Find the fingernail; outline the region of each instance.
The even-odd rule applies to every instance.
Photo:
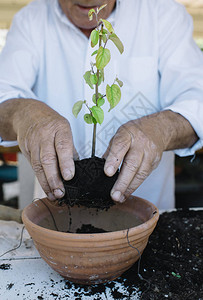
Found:
[[[114,173],[114,167],[112,166],[108,166],[106,170],[106,174],[110,176],[112,176]]]
[[[65,189],[62,189],[58,188],[53,191],[54,192],[54,196],[57,198],[59,198],[63,197],[65,193]]]
[[[64,180],[68,180],[67,181],[72,179],[73,177],[73,173],[69,170],[65,170],[63,176]]]
[[[50,201],[55,201],[56,200],[55,196],[51,193],[48,193],[47,195]]]
[[[120,191],[116,191],[112,193],[112,196],[113,200],[114,200],[118,202],[123,203],[125,200],[124,194],[123,196]]]

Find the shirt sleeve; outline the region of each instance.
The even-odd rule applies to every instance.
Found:
[[[29,34],[29,22],[27,22],[26,17],[24,11],[23,11],[16,14],[13,21],[10,31],[9,31],[6,39],[6,43],[0,55],[0,103],[6,100],[14,98],[29,98],[38,99],[36,95],[32,91],[36,78],[38,69],[38,55],[36,50],[32,42],[31,36]],[[2,138],[0,136],[0,145],[7,147],[17,145],[17,141],[2,141]]]
[[[32,42],[31,34],[30,36],[29,31],[29,22],[26,18],[24,9],[22,12],[17,13],[13,20],[11,28],[8,33],[6,40],[6,43],[0,55],[0,102],[8,99],[17,98],[32,98],[37,99],[36,95],[32,91],[36,78],[38,69],[38,55],[37,51]]]
[[[188,14],[183,6],[171,0],[159,1],[163,4],[159,7],[159,61],[160,83],[160,96],[161,106],[163,110],[171,110],[184,116],[190,123],[199,137],[199,139],[191,148],[174,150],[174,152],[180,156],[193,155],[195,151],[203,147],[203,79],[203,54],[193,40],[193,24],[192,17]]]

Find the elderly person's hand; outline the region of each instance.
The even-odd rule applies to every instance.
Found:
[[[111,194],[112,199],[119,202],[124,202],[127,197],[134,192],[149,175],[158,165],[161,159],[163,151],[192,146],[197,139],[197,137],[189,122],[182,116],[171,111],[165,111],[154,114],[136,120],[130,121],[119,128],[115,135],[111,140],[108,148],[104,156],[106,159],[104,170],[107,176],[111,176],[115,173],[121,163],[122,163],[119,177],[112,189]]]
[[[37,177],[40,184],[50,200],[54,200],[63,196],[65,192],[61,176],[66,180],[70,180],[74,175],[75,170],[74,167],[73,155],[76,152],[73,143],[71,130],[69,122],[63,117],[55,111],[45,104],[39,101],[30,99],[13,99],[6,101],[5,105],[11,113],[9,105],[13,107],[13,128],[19,144],[20,149],[29,161]]]

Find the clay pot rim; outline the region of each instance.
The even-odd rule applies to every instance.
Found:
[[[63,239],[67,240],[68,239],[72,240],[73,239],[81,241],[84,240],[90,240],[94,237],[95,242],[96,241],[98,237],[98,241],[100,241],[102,236],[103,241],[107,240],[111,240],[113,238],[114,240],[119,239],[121,239],[127,235],[127,230],[128,232],[128,236],[130,237],[135,235],[136,234],[142,234],[146,231],[150,230],[155,227],[157,222],[159,218],[159,210],[154,204],[147,200],[136,196],[130,196],[130,198],[135,198],[144,202],[151,206],[153,211],[155,212],[151,218],[145,222],[137,226],[126,229],[115,231],[100,233],[71,233],[58,231],[42,227],[38,225],[33,222],[27,217],[26,212],[30,207],[36,203],[41,200],[39,199],[31,203],[24,208],[22,214],[22,218],[23,222],[26,226],[27,228],[27,224],[33,229],[34,229],[38,230],[39,234],[46,235],[47,235],[51,234],[53,238]],[[43,200],[47,200],[47,198],[42,198],[42,199]]]

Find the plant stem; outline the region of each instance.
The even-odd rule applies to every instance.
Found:
[[[96,134],[97,124],[98,123],[94,124],[93,131],[92,147],[92,155],[90,156],[94,157],[95,156],[96,142]],[[97,106],[98,94],[98,82],[95,86],[96,103],[96,107]],[[99,70],[97,70],[97,78],[99,78]]]
[[[96,134],[97,124],[98,123],[94,124],[93,129],[92,147],[92,152],[91,157],[94,157],[95,156],[96,142]],[[98,89],[99,71],[97,68],[97,82],[95,86],[96,103],[96,107],[97,106],[98,94],[99,94]],[[100,35],[99,40],[99,47],[101,46],[101,42],[102,40]],[[101,27],[101,32],[103,32],[103,23]]]
[[[92,153],[91,157],[94,157],[95,155],[96,141],[96,125],[98,124],[94,124],[93,131],[92,147]]]

